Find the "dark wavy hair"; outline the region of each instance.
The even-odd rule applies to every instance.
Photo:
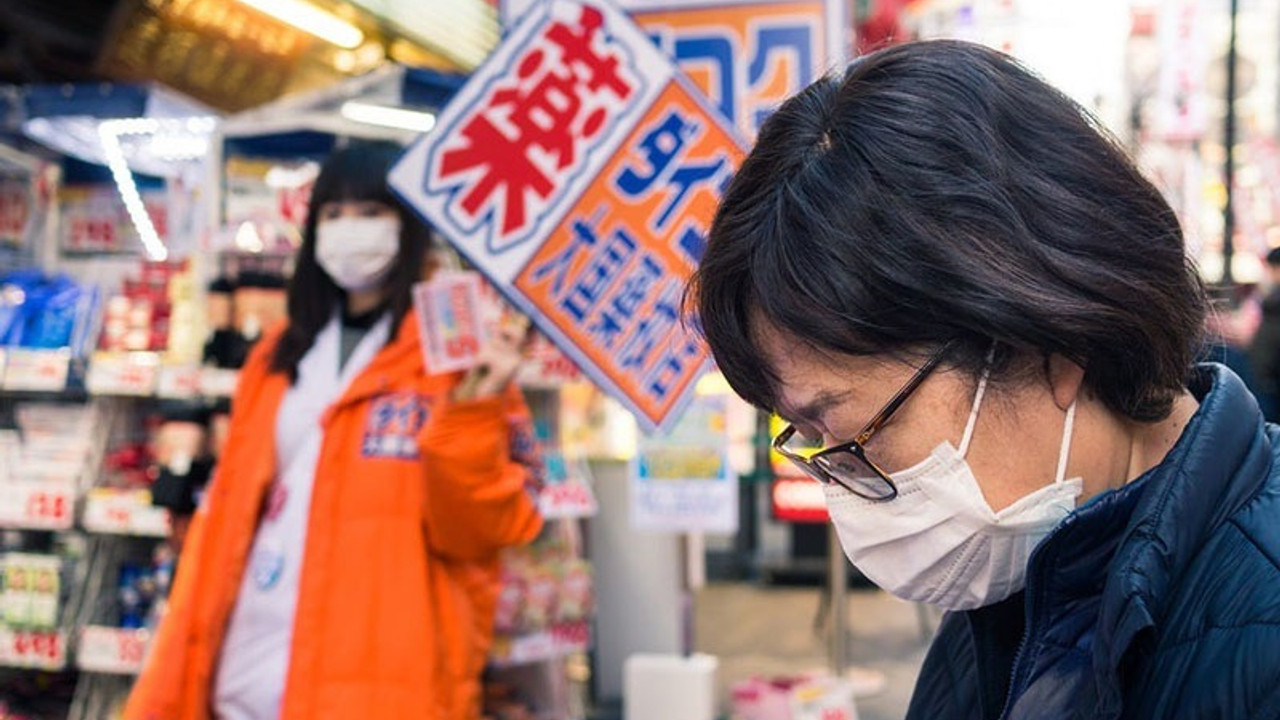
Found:
[[[762,127],[757,143],[726,191],[710,231],[706,252],[685,296],[726,378],[741,396],[763,409],[776,408],[778,376],[760,345],[759,323],[766,323],[818,349],[853,355],[913,356],[954,342],[947,363],[977,376],[993,344],[997,349],[993,377],[1008,379],[1029,360],[1059,353],[1086,368],[1085,382],[1111,410],[1139,422],[1166,418],[1189,373],[1206,317],[1205,293],[1173,210],[1088,112],[1004,54],[961,41],[907,43],[866,56],[790,98]]]
[[[401,145],[388,141],[353,141],[326,158],[314,185],[294,273],[288,289],[288,326],[273,352],[271,371],[287,373],[296,381],[297,365],[314,343],[316,336],[345,303],[346,294],[318,264],[316,257],[316,226],[319,209],[328,202],[357,201],[376,201],[398,210],[401,224],[399,252],[391,274],[384,282],[388,291],[387,306],[392,318],[391,338],[395,337],[401,322],[412,305],[412,286],[421,279],[425,257],[431,241],[429,227],[395,198],[387,184],[388,171],[402,151]]]

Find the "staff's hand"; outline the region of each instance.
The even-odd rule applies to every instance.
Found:
[[[480,363],[468,372],[453,394],[455,401],[477,400],[495,396],[504,392],[513,379],[529,348],[532,337],[532,326],[528,318],[522,315],[513,314],[500,321],[498,330],[480,353]]]

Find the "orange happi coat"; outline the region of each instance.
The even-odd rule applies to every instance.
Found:
[[[542,522],[526,490],[528,473],[512,452],[528,438],[528,412],[516,389],[502,397],[455,403],[448,397],[461,376],[428,374],[424,368],[413,314],[323,417],[323,444],[315,478],[281,720],[393,719],[470,720],[479,716],[479,678],[491,640],[501,549],[533,540]],[[238,593],[267,492],[276,475],[275,428],[277,412],[290,380],[268,368],[273,339],[261,342],[244,368],[234,401],[230,434],[215,478],[196,517],[181,557],[169,605],[145,668],[126,707],[126,720],[203,720],[211,718],[211,701],[221,645]],[[427,411],[407,413],[420,428],[386,420],[407,402]],[[416,452],[379,453],[379,447],[406,447],[396,433],[416,439]]]

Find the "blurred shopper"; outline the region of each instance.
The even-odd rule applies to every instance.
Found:
[[[526,470],[510,457],[509,446],[528,414],[510,382],[520,358],[519,338],[507,334],[496,342],[485,365],[466,377],[425,372],[410,289],[423,275],[429,231],[391,197],[384,178],[398,151],[395,145],[360,143],[331,155],[316,181],[289,297],[287,327],[257,344],[247,362],[234,400],[229,439],[179,564],[176,586],[149,660],[125,712],[128,720],[308,720],[348,718],[468,720],[479,716],[480,678],[492,632],[501,548],[533,539],[542,523],[525,490]]]
[[[1280,429],[1267,425],[1243,383],[1224,366],[1193,364],[1205,320],[1205,295],[1174,214],[1158,192],[1080,107],[1006,56],[972,44],[943,41],[903,45],[864,57],[786,102],[769,120],[723,199],[690,297],[719,366],[742,397],[791,421],[774,445],[826,487],[829,510],[848,556],[866,576],[900,597],[951,609],[926,659],[908,715],[911,719],[1026,718],[1278,718],[1280,707]],[[829,445],[815,454],[793,450],[797,434]]]
[[[1256,380],[1258,395],[1270,422],[1280,420],[1280,248],[1269,251],[1266,260],[1271,288],[1262,303],[1262,318],[1250,347],[1249,356]]]

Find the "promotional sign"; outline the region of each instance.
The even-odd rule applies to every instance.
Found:
[[[680,319],[680,302],[685,283],[699,261],[718,196],[744,154],[733,131],[628,17],[609,6],[559,0],[530,11],[443,112],[436,130],[420,139],[393,169],[388,180],[395,191],[433,225],[597,384],[626,404],[647,431],[662,427],[678,414],[709,362],[706,349]]]
[[[806,477],[778,477],[771,484],[770,495],[773,519],[784,522],[819,524],[827,522],[829,518],[823,486],[812,478]]]
[[[419,283],[413,287],[413,298],[420,329],[420,341],[426,367],[431,373],[446,373],[469,369],[478,364],[480,351],[485,338],[480,301],[481,296],[479,275],[465,272],[438,273],[428,282]]]
[[[60,195],[62,211],[60,248],[65,254],[136,253],[142,248],[137,234],[116,188],[112,184],[61,188]],[[168,233],[168,208],[167,195],[163,189],[142,191],[141,196],[146,210],[160,238],[166,240]]]
[[[640,529],[680,531],[736,532],[738,522],[738,496],[737,477],[730,465],[728,453],[729,446],[727,396],[697,396],[669,433],[640,437],[636,456],[631,462],[631,514],[633,526]]]
[[[1157,93],[1152,102],[1154,132],[1159,138],[1172,141],[1189,141],[1201,137],[1208,128],[1209,106],[1207,95],[1208,69],[1211,63],[1209,25],[1203,0],[1175,0],[1160,5],[1159,34],[1162,61],[1159,72]]]
[[[849,27],[843,0],[618,0],[617,4],[635,20],[726,117],[732,120],[745,137],[754,138],[763,120],[783,101],[826,73],[843,65],[846,57],[846,32]],[[503,0],[502,15],[508,23],[539,3],[535,0]]]

